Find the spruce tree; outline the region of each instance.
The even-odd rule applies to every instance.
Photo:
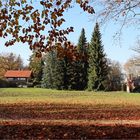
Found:
[[[60,89],[67,89],[65,83],[65,75],[66,77],[65,72],[65,62],[63,58],[56,57],[56,62],[55,73],[54,77],[55,77],[54,81],[56,82],[54,82],[56,89],[62,90]]]
[[[76,65],[77,65],[78,73],[77,72],[79,81],[77,84],[79,85],[77,85],[79,89],[83,90],[84,89],[87,87],[88,78],[87,74],[88,76],[87,72],[88,68],[87,53],[87,41],[85,36],[85,32],[84,27],[81,32],[81,35],[80,35],[77,47],[77,49],[81,57],[80,58],[77,62]]]
[[[40,58],[36,57],[36,53],[33,52],[33,53],[30,58],[29,61],[29,67],[33,74],[33,79],[32,77],[33,85],[40,85],[41,83],[43,71],[43,67],[44,63],[42,58]]]
[[[64,82],[63,77],[64,79],[64,63],[62,59],[57,58],[57,54],[56,50],[54,50],[49,52],[48,52],[46,56],[45,57],[45,62],[43,71],[42,86],[46,88],[57,89],[63,89],[64,87]]]
[[[61,73],[63,73],[63,89],[67,89],[72,90],[70,89],[75,89],[75,84],[76,86],[75,79],[75,71],[74,62],[71,57],[73,56],[73,54],[71,54],[72,56],[69,56],[70,52],[73,52],[71,51],[75,48],[70,48],[67,46],[63,46],[64,50],[63,49],[64,53],[63,51],[64,54],[62,58],[61,56],[61,67],[60,65],[61,69]]]
[[[55,64],[52,62],[54,62],[56,61],[52,59],[54,59],[54,55],[52,51],[50,52],[48,52],[44,57],[44,62],[43,75],[42,82],[42,86],[46,88],[54,88],[53,77]]]
[[[77,47],[79,52],[84,53],[86,53],[87,50],[86,49],[87,40],[85,36],[85,30],[86,29],[82,28],[81,34],[79,38]]]
[[[64,48],[65,52],[68,52],[65,55],[64,59],[65,65],[65,83],[64,81],[66,89],[73,90],[78,90],[83,89],[82,82],[81,78],[80,80],[82,74],[81,73],[81,69],[80,65],[81,67],[79,60],[81,60],[79,54],[78,50],[77,52],[77,47],[71,46],[72,47],[68,46],[65,46]]]
[[[101,34],[100,32],[98,23],[96,23],[93,34],[92,35],[92,36],[89,49],[89,62],[88,79],[88,89],[91,90],[97,90],[95,91],[103,90],[105,89],[105,85],[104,84],[106,80],[108,73],[108,68],[106,56],[104,52],[104,50],[101,39]]]
[[[78,66],[77,63],[77,61],[75,61],[68,59],[67,64],[67,69],[66,67],[67,71],[67,74],[66,72],[67,76],[67,85],[68,89],[78,90],[79,88],[79,73],[78,72],[79,70],[77,66]]]

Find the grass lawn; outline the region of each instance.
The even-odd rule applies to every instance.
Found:
[[[58,103],[71,104],[98,105],[124,106],[133,105],[131,106],[138,105],[139,107],[140,103],[140,95],[138,92],[137,94],[135,93],[117,92],[98,92],[78,91],[67,91],[51,90],[47,89],[31,88],[7,88],[5,89],[1,88],[0,91],[0,104],[19,103],[32,103],[30,102],[39,103]]]
[[[28,139],[43,139],[47,138],[56,139],[77,139],[81,138],[85,139],[94,138],[140,138],[140,94],[133,93],[119,92],[100,92],[76,91],[62,91],[45,89],[33,88],[1,88],[0,91],[0,139],[17,139],[21,138]]]

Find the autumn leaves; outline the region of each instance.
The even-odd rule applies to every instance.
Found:
[[[7,41],[5,44],[6,46],[10,46],[15,44],[17,42],[27,43],[29,45],[30,49],[37,50],[38,55],[40,56],[42,52],[46,52],[47,51],[51,48],[56,47],[60,48],[64,44],[69,44],[66,35],[70,34],[69,33],[74,31],[73,27],[68,27],[65,29],[62,28],[62,23],[66,22],[64,18],[64,12],[68,9],[72,7],[75,3],[79,4],[81,8],[91,14],[95,13],[93,7],[89,6],[89,1],[76,0],[76,2],[71,0],[44,0],[38,1],[38,7],[35,7],[33,2],[27,2],[26,0],[22,1],[13,1],[9,0],[6,4],[3,2],[1,2],[0,17],[0,37],[7,38],[12,35],[12,39]]]

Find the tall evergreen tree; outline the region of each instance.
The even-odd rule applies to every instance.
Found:
[[[103,90],[105,89],[105,85],[104,84],[106,80],[108,73],[108,68],[106,56],[104,52],[104,50],[101,39],[101,34],[100,32],[98,23],[96,23],[93,34],[92,35],[92,36],[89,49],[89,62],[88,79],[88,89],[91,90],[95,90],[100,91],[98,90]]]
[[[68,59],[67,64],[66,71],[67,85],[67,89],[71,89],[78,90],[79,88],[79,72],[78,74],[79,71],[77,61],[75,61]]]
[[[39,84],[40,86],[42,77],[43,71],[43,67],[44,63],[42,58],[35,57],[37,56],[35,55],[37,54],[33,53],[30,58],[29,61],[29,67],[31,71],[32,69],[33,76],[32,80],[34,85],[38,85]]]
[[[43,71],[42,86],[46,88],[57,89],[63,89],[64,87],[64,61],[61,59],[57,58],[57,53],[54,49],[53,51],[48,52],[46,56],[45,57],[45,62]]]
[[[79,38],[77,47],[79,52],[84,53],[88,52],[87,51],[86,47],[87,43],[87,40],[85,36],[85,30],[86,29],[82,28],[81,34]]]
[[[61,73],[63,73],[63,89],[79,89],[77,85],[78,85],[78,79],[79,81],[78,77],[79,79],[78,75],[79,69],[76,67],[78,66],[77,63],[76,58],[78,54],[77,53],[77,48],[73,46],[65,45],[63,46],[63,50],[61,54],[59,54],[59,55],[61,59],[59,60],[62,60],[58,63],[60,68],[61,68]],[[61,66],[60,64],[61,61]]]
[[[71,89],[78,90],[83,89],[82,83],[80,77],[81,79],[81,75],[80,71],[81,73],[80,65],[81,67],[80,63],[81,64],[79,60],[81,60],[79,54],[79,52],[78,52],[76,47],[72,46],[74,47],[70,46],[65,46],[64,48],[65,52],[67,52],[64,57],[65,67],[65,78],[64,76],[65,82],[64,81],[65,85],[66,90],[67,89]]]
[[[44,64],[43,73],[42,82],[42,86],[46,88],[54,88],[53,79],[53,75],[52,77],[53,73],[54,68],[52,68],[56,65],[53,65],[52,60],[53,62],[54,56],[52,52],[48,52],[44,57]],[[55,63],[55,60],[54,61]]]
[[[73,57],[76,57],[74,52],[77,51],[75,47],[73,46],[74,47],[70,46],[63,46],[63,50],[62,57],[60,55],[60,60],[58,56],[58,60],[59,60],[57,64],[58,64],[57,67],[58,72],[61,73],[61,80],[64,82],[61,82],[62,86],[61,84],[62,89],[77,89],[78,77],[77,78],[78,72],[78,68],[75,67],[77,67],[76,62],[76,60],[73,60]]]
[[[81,58],[80,61],[77,61],[76,57],[78,57],[75,55],[78,55],[77,49],[76,47],[68,46],[63,46],[62,52],[60,53],[59,51],[59,53],[55,50],[52,51],[47,54],[45,58],[45,64],[43,74],[42,85],[47,88],[58,89],[74,89],[76,90],[83,89],[83,87],[82,82],[84,81],[78,82],[81,80],[78,80],[82,77],[81,70]]]
[[[56,76],[55,83],[55,84],[58,90],[59,88],[60,90],[63,89],[67,89],[67,83],[66,79],[67,81],[66,74],[67,70],[66,72],[65,69],[66,71],[65,62],[63,58],[59,58],[57,57],[56,71],[56,75],[55,78]]]
[[[78,75],[79,82],[76,84],[78,84],[78,88],[82,90],[86,88],[87,86],[88,78],[87,74],[88,76],[87,72],[88,68],[87,51],[87,41],[85,36],[85,32],[84,27],[81,32],[81,35],[80,35],[77,47],[77,49],[81,57],[77,62],[77,68],[79,72],[77,73]]]

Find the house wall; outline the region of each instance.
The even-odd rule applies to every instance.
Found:
[[[6,79],[9,81],[20,81],[27,82],[27,78],[19,78],[11,77]]]
[[[28,81],[29,78],[16,78],[10,77],[12,78],[7,78],[7,81],[13,83],[15,83],[17,86],[22,85],[27,85]]]

